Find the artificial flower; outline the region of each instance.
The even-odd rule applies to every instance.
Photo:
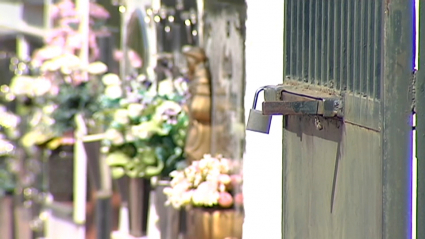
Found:
[[[120,85],[121,83],[121,81],[118,75],[111,73],[107,73],[109,74],[105,74],[102,78],[102,81],[105,86]]]
[[[120,85],[110,85],[105,88],[105,95],[110,98],[113,99],[117,99],[123,96],[123,91]]]

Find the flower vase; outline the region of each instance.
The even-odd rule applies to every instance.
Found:
[[[74,166],[73,164],[74,150],[72,145],[65,145],[59,147],[51,152],[48,160],[47,173],[48,180],[49,182],[48,189],[51,194],[56,202],[72,202],[73,198],[73,182]]]
[[[150,195],[150,202],[148,218],[148,238],[167,239],[175,239],[179,233],[179,221],[180,211],[170,206],[166,206],[165,203],[167,201],[167,197],[163,192],[164,188],[170,186],[170,180],[163,179],[161,180],[152,180],[153,182],[152,189]]]
[[[130,230],[130,222],[128,200],[129,202],[129,185],[128,187],[129,181],[129,177],[125,176],[121,177],[123,178],[116,179],[117,186],[120,197],[119,217],[118,222],[118,230],[119,234],[121,234],[128,235]]]
[[[244,219],[243,212],[235,209],[223,209],[219,208],[215,209],[203,208],[196,208],[195,207],[186,209],[186,232],[185,239],[200,239],[198,238],[207,239],[242,239],[242,227]]]
[[[3,194],[1,190],[0,191],[0,231],[2,235],[2,238],[7,239],[12,239],[13,237],[13,217],[14,219],[13,212],[13,197],[14,196],[10,195]]]
[[[129,201],[130,223],[130,235],[137,237],[141,237],[146,235],[147,221],[148,208],[149,198],[149,192],[150,184],[149,180],[142,178],[130,178],[129,183]]]

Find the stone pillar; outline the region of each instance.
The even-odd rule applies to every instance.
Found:
[[[210,0],[204,1],[203,30],[202,42],[208,58],[209,68],[211,73],[212,91],[212,123],[211,154],[222,154],[223,156],[235,159],[241,159],[243,153],[245,132],[244,127],[244,107],[243,102],[245,91],[245,69],[244,52],[246,9],[245,1],[225,1]]]

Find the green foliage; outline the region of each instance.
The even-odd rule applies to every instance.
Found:
[[[1,158],[0,159],[0,194],[3,190],[3,192],[9,192],[13,191],[15,187],[15,183],[16,183],[14,179],[14,175],[7,170],[7,166],[5,160]]]
[[[116,179],[125,175],[132,177],[143,177],[148,178],[154,176],[158,176],[166,177],[184,161],[184,147],[187,127],[188,125],[188,115],[183,109],[184,99],[184,95],[175,91],[164,94],[160,94],[133,85],[133,88],[129,91],[125,97],[119,100],[104,96],[100,97],[102,107],[109,106],[109,111],[104,114],[102,118],[108,121],[106,133],[106,138],[103,143],[107,150],[108,155],[107,160],[112,169],[113,175]]]
[[[102,105],[98,105],[98,98],[100,94],[100,90],[94,85],[92,81],[89,81],[76,86],[70,84],[66,84],[62,85],[58,95],[54,100],[54,102],[57,106],[51,117],[55,120],[54,129],[60,134],[75,129],[75,125],[74,116],[79,113],[81,113],[88,118],[90,118],[97,112],[101,109]]]

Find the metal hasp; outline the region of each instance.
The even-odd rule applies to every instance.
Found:
[[[266,100],[262,104],[262,111],[263,115],[319,115],[325,117],[342,117],[342,99],[332,96],[331,97],[315,96],[300,93],[295,90],[286,89],[286,87],[280,85],[273,87],[269,87],[265,89]]]

